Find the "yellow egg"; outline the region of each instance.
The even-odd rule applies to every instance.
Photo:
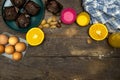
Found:
[[[22,59],[22,54],[19,52],[14,52],[12,56],[12,59],[16,61],[18,61]]]
[[[9,45],[5,47],[5,53],[9,54],[13,54],[15,50],[13,46],[11,45]]]
[[[19,39],[15,36],[11,36],[8,41],[10,45],[14,45],[19,42]]]
[[[0,54],[4,53],[5,49],[5,47],[4,46],[0,44]]]
[[[0,44],[6,45],[8,42],[8,36],[4,34],[0,34]]]
[[[22,42],[20,42],[15,45],[15,49],[17,52],[21,52],[25,51],[26,47],[26,44]]]

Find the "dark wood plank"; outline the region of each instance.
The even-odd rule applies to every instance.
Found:
[[[96,56],[103,55],[107,57],[113,55],[118,54],[119,56],[119,53],[112,48],[108,46],[110,45],[107,44],[107,41],[99,42],[93,42],[93,44],[87,44],[87,38],[56,38],[50,37],[52,38],[47,38],[41,46],[35,47],[29,47],[29,49],[27,51],[28,54],[32,56]],[[39,50],[39,55],[38,53]]]
[[[91,58],[93,59],[82,57],[71,57],[61,58],[55,57],[49,58],[31,57],[25,57],[22,61],[18,62],[13,62],[7,59],[0,58],[0,80],[119,80],[120,78],[120,72],[119,67],[120,69],[120,63],[119,61],[120,59],[109,58],[103,59],[99,60],[101,59]]]

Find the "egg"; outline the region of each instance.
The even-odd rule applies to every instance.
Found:
[[[12,56],[12,59],[16,61],[18,61],[22,59],[22,53],[18,52],[14,52]]]
[[[13,54],[15,50],[14,47],[15,46],[9,45],[5,47],[5,53],[9,54]]]
[[[0,44],[6,45],[8,42],[8,36],[4,34],[0,34]]]
[[[8,41],[10,45],[14,45],[19,42],[19,39],[15,36],[11,36]]]
[[[15,49],[17,52],[21,52],[25,51],[26,47],[26,44],[24,42],[20,42],[15,45]]]
[[[4,53],[5,49],[4,45],[0,44],[0,54]]]

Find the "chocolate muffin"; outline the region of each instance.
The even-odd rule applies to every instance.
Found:
[[[13,6],[9,7],[5,7],[4,11],[3,12],[3,16],[5,19],[6,20],[15,20],[16,19],[18,14],[18,10]]]
[[[30,16],[28,14],[24,14],[22,12],[16,20],[16,24],[21,28],[25,28],[29,26],[28,25],[30,24]]]
[[[12,4],[17,7],[19,8],[23,7],[24,3],[25,5],[26,0],[11,0]]]
[[[40,10],[40,6],[34,2],[32,1],[28,1],[25,6],[25,10],[26,10],[28,14],[33,16],[37,14]]]
[[[44,3],[46,4],[46,8],[47,10],[55,15],[59,15],[59,14],[63,8],[63,5],[58,2],[59,1],[53,0],[48,0]]]

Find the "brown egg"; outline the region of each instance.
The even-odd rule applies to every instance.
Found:
[[[8,41],[10,45],[14,45],[19,42],[19,39],[15,36],[11,36]]]
[[[4,34],[0,34],[0,44],[3,44],[4,45],[8,43],[8,36]]]
[[[26,47],[26,44],[24,42],[20,42],[15,45],[15,49],[17,52],[21,52],[25,51]]]
[[[14,52],[12,56],[12,59],[16,61],[18,61],[22,59],[22,54],[19,52]]]
[[[4,45],[0,44],[0,54],[4,53],[5,52],[5,48]]]
[[[5,47],[5,53],[9,54],[13,54],[15,50],[13,46],[11,45],[9,45]]]

